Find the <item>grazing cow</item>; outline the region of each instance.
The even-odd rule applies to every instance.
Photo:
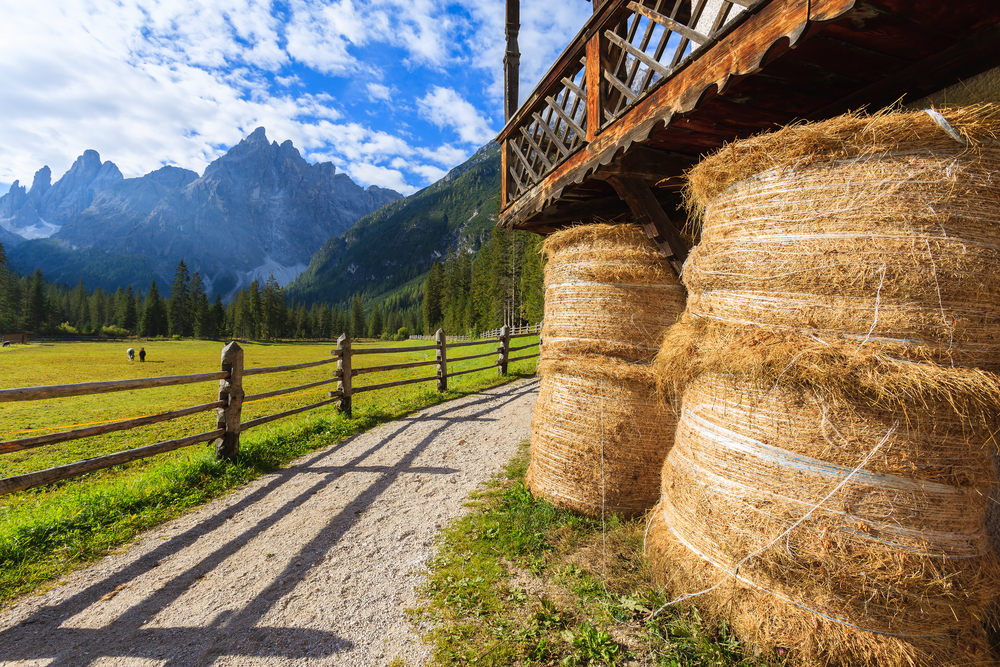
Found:
[[[127,351],[127,358],[130,362],[134,361],[135,352],[134,348],[128,348]]]
[[[146,353],[144,349],[144,347],[141,347],[139,351],[139,359],[140,363],[145,361]]]
[[[2,347],[9,347],[11,343],[9,342],[11,341],[4,341],[2,345]]]

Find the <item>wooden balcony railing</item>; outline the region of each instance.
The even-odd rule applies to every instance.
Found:
[[[755,0],[610,0],[599,10],[565,51],[497,137],[503,147],[503,208],[507,206],[542,180],[550,172],[622,115],[639,100],[684,66],[720,34],[731,27],[739,16]]]

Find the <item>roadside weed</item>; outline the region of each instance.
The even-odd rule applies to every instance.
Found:
[[[652,617],[668,600],[654,586],[641,550],[645,520],[596,519],[575,515],[533,498],[523,482],[528,460],[527,442],[503,472],[473,496],[471,513],[451,523],[439,537],[438,552],[428,567],[421,606],[408,612],[434,648],[433,662],[438,665],[503,666],[509,665],[580,666],[655,665],[665,667],[753,667],[782,664],[777,656],[749,657],[726,626],[710,626],[699,617],[696,608],[667,608]]]

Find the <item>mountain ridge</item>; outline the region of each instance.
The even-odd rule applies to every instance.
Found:
[[[11,266],[29,273],[28,257],[46,273],[57,273],[72,281],[72,251],[96,248],[109,256],[144,257],[163,282],[169,282],[178,261],[183,258],[192,272],[199,271],[210,290],[226,294],[273,273],[283,285],[305,269],[313,254],[329,237],[342,234],[361,217],[403,197],[400,193],[373,185],[364,189],[328,162],[308,163],[290,141],[269,142],[261,126],[208,166],[202,174],[168,165],[138,178],[125,179],[113,161],[102,162],[98,153],[87,149],[55,184],[47,166],[37,171],[30,189],[16,181],[0,200],[0,243],[6,239]],[[48,244],[35,243],[41,238],[51,238]]]

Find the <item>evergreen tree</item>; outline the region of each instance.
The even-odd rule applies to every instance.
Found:
[[[261,299],[263,314],[263,334],[266,339],[275,339],[282,336],[286,314],[286,308],[283,291],[272,274],[261,292]]]
[[[442,264],[435,262],[432,266],[424,285],[424,303],[423,308],[424,330],[431,332],[439,328],[442,321],[441,304],[444,286],[444,276]]]
[[[206,337],[206,329],[208,328],[209,304],[202,279],[199,272],[196,271],[192,278],[189,288],[190,292],[192,323],[192,334],[198,338]]]
[[[350,329],[350,338],[359,338],[365,335],[365,321],[363,309],[363,305],[360,294],[357,292],[351,308]]]
[[[117,325],[127,331],[131,332],[135,331],[138,321],[135,304],[135,297],[132,286],[128,285],[122,296],[118,301]]]
[[[189,287],[190,274],[182,258],[175,271],[174,281],[171,288],[171,294],[168,305],[169,335],[189,336],[193,335],[192,308]]]
[[[36,268],[34,272],[32,280],[28,283],[25,298],[25,324],[28,329],[36,334],[44,332],[48,322],[44,283],[41,270]]]
[[[145,299],[139,325],[139,335],[145,337],[154,337],[168,334],[168,329],[166,309],[162,299],[159,294],[157,284],[153,279]]]
[[[368,332],[368,336],[371,338],[381,338],[383,331],[383,326],[382,309],[377,303],[373,308],[369,323]]]
[[[226,310],[221,298],[221,294],[216,294],[216,300],[210,308],[206,334],[207,338],[218,338],[226,335],[225,327],[226,317]]]

